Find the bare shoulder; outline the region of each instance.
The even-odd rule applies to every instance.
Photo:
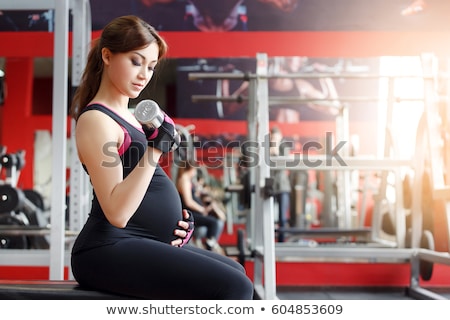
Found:
[[[97,110],[89,110],[82,114],[79,118],[76,125],[76,142],[78,151],[80,158],[86,160],[86,154],[94,155],[103,150],[107,146],[113,147],[114,150],[123,143],[124,137],[123,131],[117,122],[115,121],[107,115]]]
[[[90,110],[83,113],[79,118],[77,122],[76,127],[77,135],[83,133],[87,135],[91,134],[96,136],[102,133],[103,131],[108,132],[112,132],[115,128],[120,129],[120,127],[115,120],[114,120],[106,114],[100,111],[96,110]]]

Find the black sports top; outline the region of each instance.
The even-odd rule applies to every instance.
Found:
[[[121,239],[133,237],[149,238],[168,243],[176,238],[173,234],[179,220],[182,220],[182,209],[180,197],[175,186],[172,181],[158,163],[143,200],[125,228],[117,228],[108,222],[102,210],[94,191],[91,211],[88,219],[77,239],[73,248],[74,253],[96,247],[115,243]],[[139,162],[147,147],[147,141],[142,129],[133,126],[107,107],[98,104],[94,104],[87,107],[83,112],[90,110],[97,110],[106,114],[116,121],[124,130],[126,145],[121,147],[119,151],[123,149],[123,153],[119,152],[123,167],[123,173],[125,178]]]

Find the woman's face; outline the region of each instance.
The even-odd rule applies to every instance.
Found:
[[[156,42],[152,42],[149,46],[139,49],[124,53],[120,53],[112,54],[108,49],[103,49],[103,57],[105,65],[105,71],[113,87],[122,94],[130,98],[137,98],[141,92],[146,86],[152,77],[154,70],[158,61],[159,48]]]

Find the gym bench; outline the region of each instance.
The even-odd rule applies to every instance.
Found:
[[[135,299],[135,298],[108,293],[85,289],[80,287],[76,281],[66,280],[68,281],[40,280],[0,280],[0,300],[120,300]]]

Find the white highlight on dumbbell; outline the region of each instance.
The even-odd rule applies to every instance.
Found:
[[[141,124],[150,126],[154,128],[159,128],[162,124],[164,120],[164,114],[157,103],[152,100],[141,100],[137,105],[135,109],[134,114],[136,118]]]
[[[156,129],[160,127],[164,121],[164,117],[165,117],[164,113],[160,108],[158,104],[155,101],[148,99],[139,102],[136,106],[134,113],[135,117],[138,121],[138,122],[142,124]],[[172,151],[178,148],[181,142],[181,138],[179,134],[175,128],[174,138],[174,142],[171,149]]]

